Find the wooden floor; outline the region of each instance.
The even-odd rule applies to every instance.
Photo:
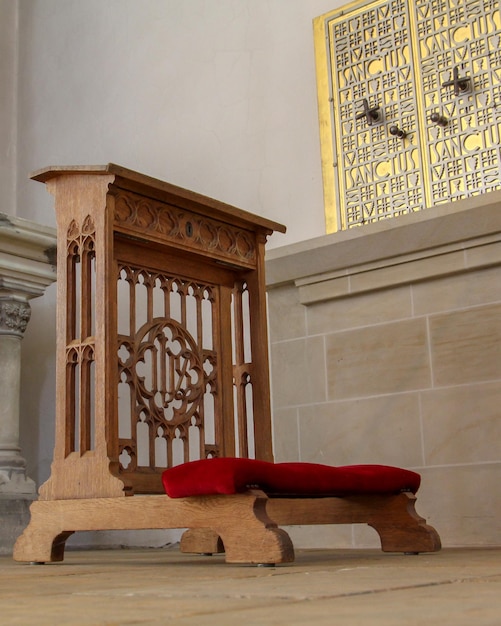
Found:
[[[295,625],[336,626],[412,626],[416,625],[497,626],[501,623],[501,549],[473,549],[445,550],[434,554],[414,556],[384,554],[378,551],[298,551],[295,563],[271,568],[227,565],[221,556],[208,557],[183,555],[171,548],[134,550],[68,551],[64,562],[44,565],[18,564],[7,556],[0,557],[0,624],[7,625],[139,625],[213,626]]]

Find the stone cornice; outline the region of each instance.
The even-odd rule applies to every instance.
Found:
[[[47,287],[56,280],[55,262],[56,240],[56,233],[55,229],[22,219],[0,213],[0,296],[28,299],[42,295]]]

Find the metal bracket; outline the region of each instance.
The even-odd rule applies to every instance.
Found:
[[[458,96],[462,93],[464,93],[469,90],[471,79],[471,77],[466,76],[459,78],[459,69],[457,65],[453,69],[453,78],[450,80],[442,83],[442,87],[448,87],[453,86],[455,96]]]
[[[369,126],[373,126],[372,125],[380,120],[380,112],[379,114],[380,107],[378,106],[370,107],[367,99],[365,97],[362,102],[363,102],[364,111],[357,114],[356,117],[357,120],[361,119],[365,117]]]

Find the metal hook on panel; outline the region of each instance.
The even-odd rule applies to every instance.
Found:
[[[430,116],[430,118],[429,118],[432,123],[437,125],[443,127],[447,126],[448,122],[448,119],[444,116],[442,115],[438,112],[433,112]]]
[[[403,130],[396,125],[393,125],[389,127],[389,133],[393,136],[403,139],[407,136],[407,131]]]

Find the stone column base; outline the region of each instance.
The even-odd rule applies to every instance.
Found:
[[[36,500],[36,495],[13,496],[0,494],[0,526],[1,530],[0,537],[0,555],[5,555],[12,554],[13,548],[16,541],[28,524],[30,517],[29,507],[35,498]]]
[[[0,442],[0,496],[5,497],[31,497],[37,494],[36,483],[26,475],[26,462],[24,458],[20,456],[20,448],[12,446],[3,446]],[[1,388],[0,390],[0,406],[1,404]]]

